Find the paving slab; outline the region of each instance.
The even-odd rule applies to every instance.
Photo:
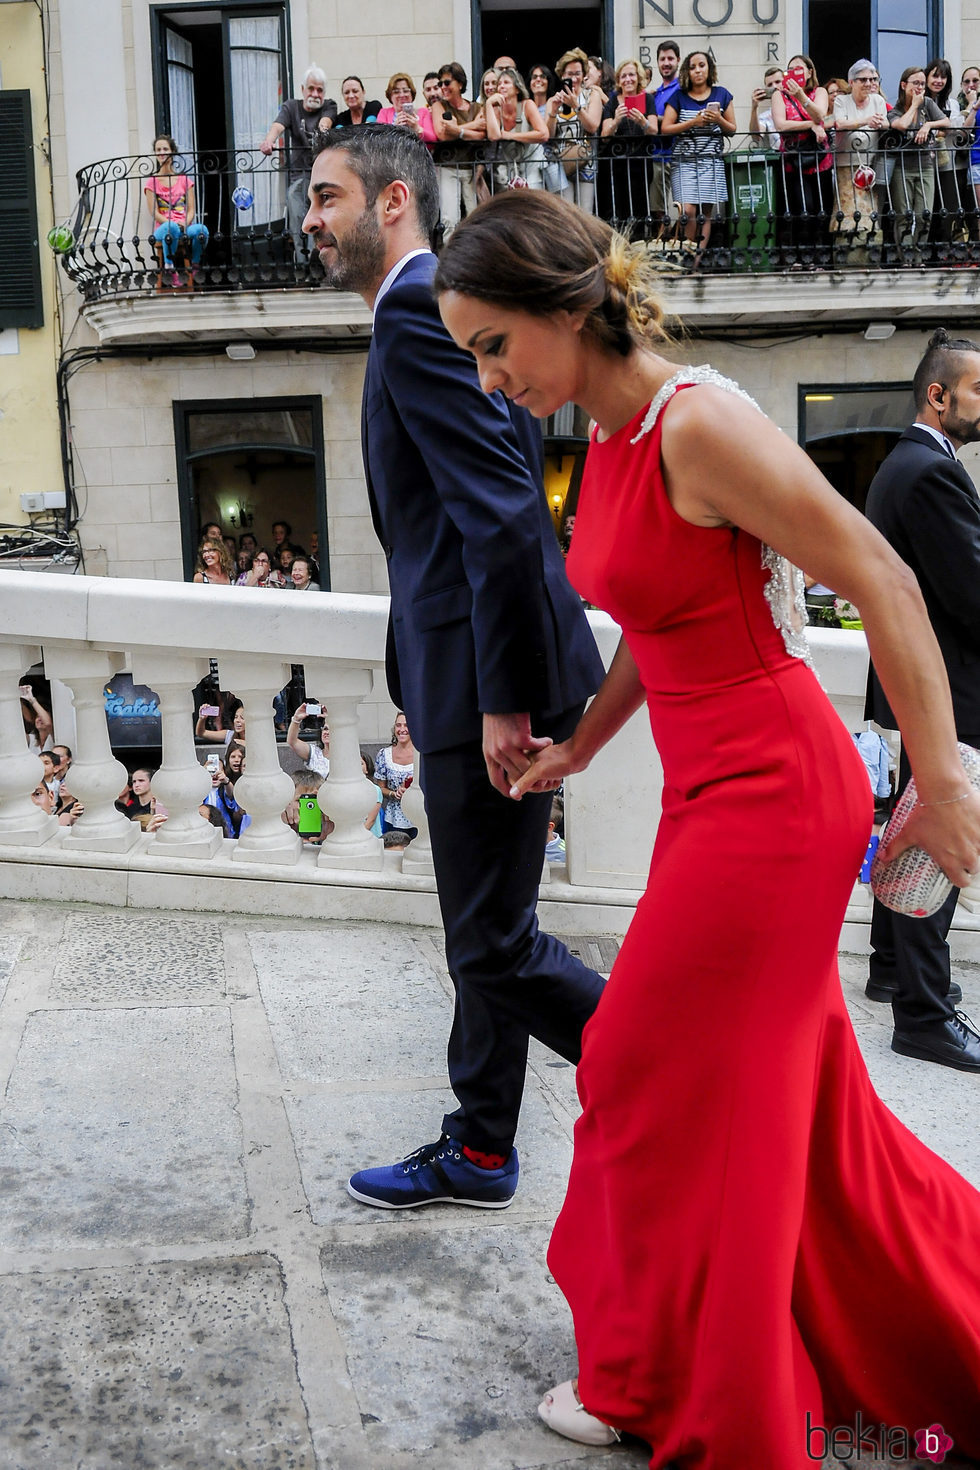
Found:
[[[353,924],[332,926],[321,936],[308,930],[250,934],[249,941],[283,1076],[292,1081],[331,1082],[381,1082],[393,1076],[410,1077],[445,1076],[449,1007],[445,989],[428,958],[411,937],[396,929]]]
[[[8,1247],[114,1246],[228,1239],[246,1234],[248,1214],[229,1015],[224,1009],[190,1008],[46,1011],[28,1017],[4,1102],[0,1140],[0,1245]]]
[[[452,1231],[415,1227],[322,1251],[323,1272],[332,1310],[348,1343],[348,1363],[367,1438],[379,1468],[410,1454],[432,1470],[479,1464],[483,1470],[507,1470],[569,1454],[535,1415],[542,1392],[574,1371],[570,1314],[544,1263],[549,1225],[517,1221],[509,1215],[488,1226],[484,1220]],[[649,1453],[617,1452],[616,1466],[646,1465]]]
[[[279,1262],[265,1256],[25,1274],[0,1278],[0,1357],[3,1363],[3,1392],[0,1396],[0,1461],[6,1470],[180,1470],[316,1470],[310,1432],[296,1374]]]
[[[74,915],[57,946],[49,1000],[68,1005],[145,1003],[200,1004],[225,998],[224,952],[221,931],[216,925],[183,918],[178,925],[172,918],[112,913],[86,914]]]

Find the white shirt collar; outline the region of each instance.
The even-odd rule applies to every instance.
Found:
[[[955,459],[956,457],[956,452],[951,442],[942,432],[929,425],[916,421],[915,427],[933,436],[945,450],[948,453]]]
[[[400,274],[405,266],[413,259],[419,256],[433,254],[429,249],[420,247],[406,253],[392,268],[383,281],[376,295],[373,312],[373,321],[376,317],[378,308],[383,298]]]

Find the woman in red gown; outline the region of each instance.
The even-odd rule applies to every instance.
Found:
[[[645,700],[664,771],[663,809],[648,884],[584,1043],[577,1079],[582,1106],[568,1191],[551,1243],[548,1262],[574,1313],[579,1379],[548,1394],[540,1413],[561,1434],[599,1444],[626,1430],[651,1443],[653,1470],[799,1470],[829,1451],[823,1432],[861,1422],[909,1432],[939,1424],[961,1453],[980,1457],[980,1195],[889,1113],[873,1091],[845,1008],[836,964],[840,926],[873,820],[867,778],[852,741],[807,664],[796,563],[860,607],[878,671],[899,718],[923,805],[894,851],[918,841],[958,884],[980,865],[980,804],[959,763],[945,672],[913,577],[873,529],[736,387],[705,368],[678,371],[654,350],[663,334],[643,255],[600,223],[545,193],[497,197],[456,230],[435,277],[444,321],[457,342],[474,353],[486,392],[498,389],[542,418],[572,398],[596,420],[567,568],[576,587],[620,622],[624,635],[605,683],[572,738],[506,773],[515,797],[579,770]]]

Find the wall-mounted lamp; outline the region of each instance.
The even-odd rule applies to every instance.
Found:
[[[891,338],[896,330],[895,324],[890,322],[870,322],[864,333],[865,340],[870,342],[877,341],[885,341]]]
[[[226,354],[231,361],[253,361],[257,353],[251,343],[247,342],[232,342],[226,345]]]

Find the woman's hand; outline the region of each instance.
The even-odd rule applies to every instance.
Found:
[[[510,787],[509,794],[516,801],[529,792],[546,792],[556,790],[567,775],[581,768],[572,757],[572,740],[528,754],[530,765],[523,775]]]
[[[920,146],[924,145],[928,142],[931,130],[929,124],[925,124],[915,133],[914,138],[915,143]]]
[[[965,800],[917,805],[898,837],[879,848],[880,861],[889,862],[914,845],[924,848],[957,888],[967,887],[980,870],[980,795],[971,787]],[[969,784],[964,773],[964,784]]]

